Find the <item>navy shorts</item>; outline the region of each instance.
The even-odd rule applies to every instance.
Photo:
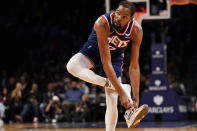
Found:
[[[90,59],[91,59],[95,66],[101,64],[100,54],[99,51],[98,47],[94,46],[90,44],[87,43],[85,44],[84,45],[79,52],[86,56]],[[113,57],[111,59],[112,65],[113,67],[117,77],[120,77],[122,74],[123,58],[124,58],[123,55],[117,55],[119,56]],[[106,75],[103,71],[103,76],[107,77],[106,76]]]

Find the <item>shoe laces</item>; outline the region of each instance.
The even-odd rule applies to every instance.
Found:
[[[135,112],[136,112],[136,108],[134,107],[132,107],[126,111],[124,116],[126,120],[130,120],[130,119]]]

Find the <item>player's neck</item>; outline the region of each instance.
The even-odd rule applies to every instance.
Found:
[[[112,24],[115,29],[120,33],[123,33],[125,30],[127,26],[126,25],[123,27],[117,27],[113,24],[115,23]]]

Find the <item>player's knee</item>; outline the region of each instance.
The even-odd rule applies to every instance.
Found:
[[[71,61],[69,61],[66,66],[67,71],[72,74],[73,70],[74,67],[72,66],[74,66]]]
[[[117,106],[117,99],[107,99],[106,104],[109,108],[109,106],[112,107],[110,106],[115,107]]]
[[[106,106],[109,107],[113,107],[113,108],[117,106],[117,102],[114,100],[109,100],[106,102]]]

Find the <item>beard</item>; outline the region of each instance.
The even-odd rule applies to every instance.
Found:
[[[120,23],[115,21],[114,16],[112,17],[113,21],[112,26],[118,31],[122,30],[121,29],[121,24]],[[118,24],[115,24],[116,23]]]
[[[119,26],[115,25],[114,21],[112,24],[112,25],[116,30],[120,31],[121,29],[121,25],[117,25]]]
[[[124,31],[125,27],[122,27],[120,23],[120,22],[115,21],[114,17],[113,16],[113,21],[112,25],[117,31],[121,33],[122,32]]]

